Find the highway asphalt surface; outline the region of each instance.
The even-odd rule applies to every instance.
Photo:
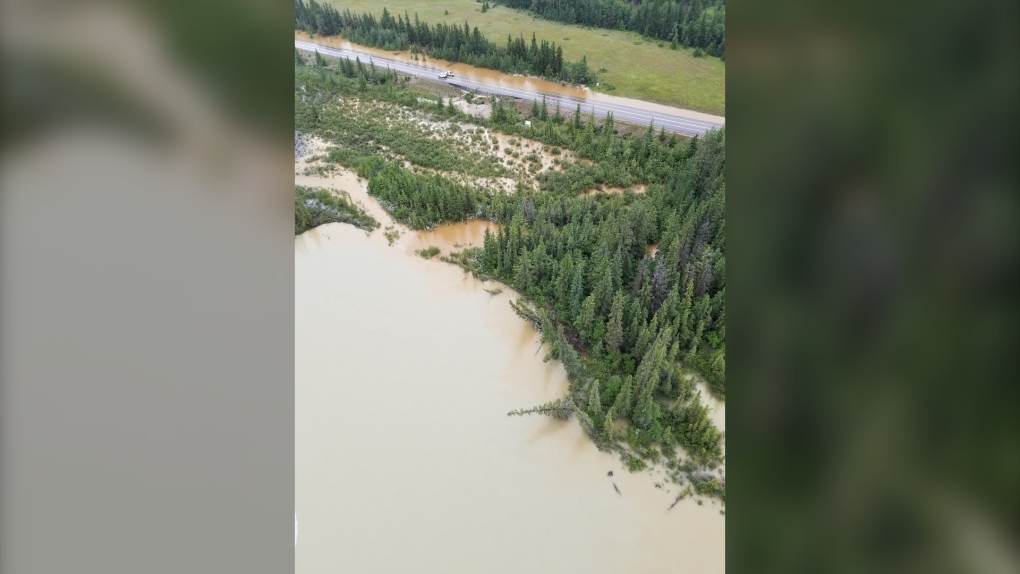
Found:
[[[603,117],[611,112],[616,120],[639,125],[647,125],[653,121],[656,129],[663,128],[688,136],[701,135],[712,129],[721,128],[723,124],[682,115],[685,110],[679,110],[675,113],[660,112],[622,104],[580,99],[553,93],[520,90],[496,85],[482,83],[455,76],[442,81],[466,90],[475,89],[478,93],[509,97],[530,101],[539,101],[545,96],[548,105],[554,108],[558,100],[564,114],[572,114],[579,102],[583,113],[594,112],[596,116]],[[365,52],[331,47],[296,39],[295,48],[312,52],[317,51],[326,56],[355,59],[359,57],[364,64],[372,62],[378,67],[388,67],[394,71],[439,81],[438,75],[443,69],[407,63],[385,58]]]

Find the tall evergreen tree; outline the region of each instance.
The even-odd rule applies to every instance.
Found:
[[[574,267],[574,276],[571,283],[570,300],[569,311],[571,316],[575,317],[580,313],[582,304],[584,300],[585,285],[584,281],[585,271],[585,261],[583,257],[576,261]]]
[[[599,391],[599,382],[596,378],[591,384],[589,388],[589,393],[587,403],[587,411],[589,415],[596,424],[602,422],[602,406]]]
[[[610,441],[614,440],[614,411],[613,407],[610,407],[603,418],[602,435],[604,441]]]
[[[592,339],[593,330],[595,325],[596,311],[596,307],[594,295],[589,295],[584,301],[578,314],[574,324],[582,338],[590,342]]]
[[[620,349],[623,342],[623,312],[624,298],[623,291],[618,291],[614,297],[610,313],[605,340],[606,346],[612,349]]]
[[[612,411],[622,417],[629,417],[632,411],[633,395],[633,377],[629,375],[624,377],[622,386],[611,408]]]

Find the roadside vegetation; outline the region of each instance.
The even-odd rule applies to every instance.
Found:
[[[396,219],[416,229],[466,219],[486,219],[499,223],[496,233],[486,232],[484,244],[445,255],[441,259],[507,285],[521,294],[513,309],[536,326],[550,346],[548,358],[562,361],[570,381],[568,395],[550,403],[509,413],[576,417],[598,447],[617,451],[631,470],[662,464],[676,481],[689,480],[695,494],[725,498],[723,482],[708,472],[723,462],[722,433],[713,425],[695,384],[702,379],[717,397],[725,397],[725,133],[721,130],[689,140],[649,127],[634,134],[620,132],[611,116],[601,123],[580,111],[550,110],[538,103],[529,114],[495,99],[488,118],[474,118],[436,103],[425,93],[390,72],[333,62],[317,66],[297,65],[295,98],[297,130],[319,136],[336,146],[328,158],[368,179],[368,189]],[[475,154],[461,154],[472,162],[506,156],[500,148],[555,147],[566,159],[541,172],[520,171],[513,191],[480,188],[456,179],[456,171],[478,169],[454,162],[447,172],[427,168],[429,147],[461,146]],[[358,135],[368,124],[351,124],[351,116],[372,117],[363,111],[368,101],[407,108]],[[588,193],[598,185],[644,192]],[[467,144],[480,127],[490,144]],[[445,122],[439,134],[433,126]]]
[[[379,18],[370,13],[357,14],[345,9],[341,12],[329,4],[320,4],[314,0],[295,0],[295,29],[324,36],[342,35],[354,43],[390,50],[409,50],[433,57],[511,73],[528,74],[578,84],[587,84],[595,81],[595,75],[589,70],[585,56],[578,62],[564,61],[562,48],[544,38],[540,43],[533,33],[528,45],[523,35],[516,38],[508,37],[505,45],[490,40],[481,34],[477,26],[472,29],[465,20],[464,25],[439,23],[433,26],[415,16],[414,21],[405,13],[394,16],[384,7]]]
[[[363,208],[352,201],[348,195],[342,192],[334,192],[324,189],[314,190],[308,187],[296,186],[295,191],[294,217],[295,223],[295,236],[326,223],[340,222],[350,224],[360,229],[370,232],[380,226],[379,222],[366,213]]]
[[[547,40],[562,48],[564,61],[578,62],[585,57],[588,69],[598,76],[596,82],[588,85],[592,90],[720,115],[725,115],[725,62],[707,53],[702,57],[695,57],[697,47],[685,47],[682,43],[673,51],[669,38],[659,40],[626,30],[582,26],[544,19],[527,10],[518,10],[494,3],[483,13],[481,3],[471,0],[332,0],[331,4],[341,11],[347,9],[354,13],[370,12],[378,17],[385,6],[391,14],[408,14],[413,21],[415,17],[433,24],[442,23],[463,27],[465,21],[478,28],[481,35],[495,42],[504,42],[507,37],[529,40],[534,33],[539,41]],[[706,11],[714,3],[705,1]]]

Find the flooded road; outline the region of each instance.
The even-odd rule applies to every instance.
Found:
[[[626,472],[616,456],[598,451],[575,421],[559,421],[546,417],[506,417],[508,410],[539,404],[563,396],[568,386],[564,370],[557,362],[543,363],[538,333],[509,309],[512,292],[489,294],[499,284],[480,282],[453,265],[414,256],[414,250],[437,244],[445,253],[467,243],[479,245],[489,222],[472,222],[417,232],[396,225],[365,190],[365,182],[342,170],[332,177],[296,176],[297,184],[345,190],[383,224],[404,230],[391,247],[381,229],[369,234],[345,224],[328,224],[295,237],[296,569],[297,574],[349,572],[370,573],[662,573],[684,571],[712,574],[724,572],[725,518],[717,501],[707,500],[700,507],[691,498],[666,511],[678,492],[676,485],[655,486],[665,475]],[[721,423],[722,403],[713,403],[713,419]]]
[[[410,52],[388,51],[354,44],[340,37],[311,37],[303,32],[295,31],[295,46],[303,50],[320,51],[325,55],[354,58],[358,54],[364,62],[369,55],[382,67],[389,65],[394,70],[435,79],[439,71],[453,71],[455,75],[448,83],[466,90],[475,89],[485,93],[495,93],[528,100],[546,98],[550,113],[554,113],[555,104],[559,102],[564,116],[571,116],[579,103],[584,114],[592,112],[601,117],[610,112],[619,120],[646,126],[653,119],[656,126],[687,134],[701,134],[725,124],[725,117],[644,101],[620,97],[592,91],[583,87],[566,85],[533,77],[506,74],[501,72],[433,58],[415,60]]]

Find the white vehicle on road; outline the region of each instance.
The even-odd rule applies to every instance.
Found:
[[[442,79],[453,77],[453,72],[449,71],[446,71],[439,73],[437,78]]]

